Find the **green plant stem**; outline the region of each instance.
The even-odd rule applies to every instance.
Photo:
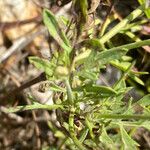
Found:
[[[77,139],[74,128],[74,114],[75,110],[74,107],[71,107],[70,111],[69,120],[69,130],[71,138],[76,146],[78,147],[78,149],[82,150],[86,150],[86,149],[78,139]]]
[[[68,99],[69,102],[72,106],[74,104],[73,95],[72,91],[71,86],[68,79],[65,79],[66,87]]]
[[[124,28],[128,23],[132,21],[136,18],[141,15],[143,11],[143,7],[144,7],[142,4],[141,6],[137,8],[137,9],[132,12],[124,19],[114,27],[101,38],[99,39],[101,40],[99,40],[101,44],[104,44],[106,42],[119,32],[120,32],[120,30]]]
[[[127,44],[120,46],[109,49],[107,50],[118,50],[123,49],[128,51],[128,50],[140,47],[148,45],[150,45],[150,39],[146,40],[136,42],[129,44]]]
[[[137,119],[140,120],[138,119],[150,120],[150,115],[132,115],[118,114],[98,114],[98,118],[112,119]]]
[[[20,106],[7,108],[3,111],[6,113],[12,113],[22,111],[30,110],[41,109],[48,110],[52,110],[60,108],[63,109],[63,106],[61,105],[50,105],[36,104],[32,104],[34,105],[30,105]]]

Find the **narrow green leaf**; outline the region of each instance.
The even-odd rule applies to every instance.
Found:
[[[97,94],[97,92],[101,94],[117,94],[117,92],[110,87],[102,86],[96,85],[90,86],[92,85],[86,85],[85,88],[87,92],[96,92]]]
[[[61,29],[53,13],[50,11],[46,9],[44,9],[43,14],[44,23],[47,27],[50,33],[50,34],[57,42],[66,52],[70,53],[72,49],[71,48],[70,42],[69,41],[64,33]]]
[[[133,74],[129,73],[129,77],[130,77],[136,82],[139,84],[144,86],[144,82],[139,78]]]
[[[78,15],[79,17],[80,15],[80,23],[83,24],[81,23],[86,23],[88,13],[87,15],[88,7],[88,5],[87,0],[81,0],[83,1],[79,0],[74,0],[74,5],[75,11]]]
[[[91,138],[95,138],[93,137],[95,136],[93,132],[93,128],[96,126],[94,126],[94,122],[92,122],[92,120],[89,114],[85,119],[85,121],[86,125],[89,130],[89,131]]]
[[[74,7],[74,12],[75,12],[78,19],[77,20],[77,25],[76,23],[77,31],[77,36],[78,38],[81,34],[84,28],[85,23],[87,22],[88,14],[88,4],[87,0],[75,0],[73,1]]]
[[[111,149],[116,150],[113,140],[110,138],[106,131],[105,127],[103,125],[102,132],[102,133],[99,138],[102,143],[108,148]]]
[[[81,64],[88,58],[86,57],[90,57],[89,56],[92,52],[92,51],[88,49],[89,50],[87,50],[84,52],[75,57],[75,60],[74,60],[76,64]]]
[[[146,106],[150,105],[150,94],[147,95],[140,99],[137,103],[141,105],[142,106]]]
[[[95,58],[97,54],[97,52],[93,50],[92,50],[90,54],[84,62],[84,68],[87,69],[93,69],[96,64]],[[92,72],[92,70],[89,71]]]
[[[51,83],[50,88],[50,90],[60,92],[64,92],[67,91],[63,88],[53,83]]]
[[[80,142],[84,142],[84,141],[86,138],[89,131],[88,127],[87,129],[86,127],[81,134],[80,139],[79,137]]]
[[[118,114],[99,114],[99,113],[95,115],[97,119],[97,121],[101,120],[102,118],[109,119],[137,119],[150,120],[150,115],[132,115]]]
[[[69,24],[69,19],[68,18],[64,16],[61,16],[59,17],[61,21],[62,21],[65,26],[67,26],[68,22]]]
[[[143,10],[143,6],[141,6],[139,7],[132,12],[124,19],[120,22],[114,27],[103,36],[101,36],[103,37],[99,39],[100,43],[104,44],[106,42],[119,32],[121,31],[119,30],[122,30],[125,26],[138,17],[142,14]]]
[[[80,5],[82,16],[82,17],[86,23],[87,17],[88,4],[87,0],[81,0],[83,1],[79,0]],[[78,1],[78,0],[77,0],[77,1]]]
[[[132,64],[128,62],[121,62],[117,60],[113,60],[109,63],[112,63],[110,64],[121,70],[124,72],[128,69],[127,68]],[[136,76],[136,75],[140,75],[140,73],[135,72],[131,70],[130,70],[128,74],[130,78],[131,78],[136,82],[142,85],[144,85],[144,83],[141,79]],[[145,75],[145,72],[144,73]]]
[[[145,121],[140,125],[143,127],[149,130],[150,132],[150,121]]]
[[[95,81],[96,79],[97,81],[98,77],[96,74],[97,73],[91,72],[88,70],[82,70],[84,71],[80,71],[78,74],[78,76],[82,77],[86,79],[90,79]]]
[[[138,1],[141,5],[145,4],[145,10],[144,11],[148,19],[150,19],[150,5],[149,7],[150,3],[149,5],[149,0],[138,0]]]
[[[101,44],[98,39],[94,38],[90,39],[88,39],[83,41],[80,43],[79,44],[86,47],[91,49],[100,51],[102,47]]]
[[[48,61],[48,60],[37,57],[29,57],[29,59],[30,63],[31,63],[38,69],[44,70],[43,71],[47,74],[45,75],[52,76],[53,72],[54,65]]]
[[[123,71],[127,70],[127,68],[132,64],[130,62],[126,62],[122,61],[124,62],[118,60],[114,60],[110,62],[112,65]],[[141,75],[150,74],[147,72],[141,72],[130,70],[130,71],[134,76],[137,75]]]
[[[121,136],[123,144],[124,150],[135,150],[138,148],[136,147],[140,145],[137,143],[131,138],[123,127],[124,126],[120,125]]]
[[[46,105],[42,104],[35,102],[37,103],[35,103],[32,105],[19,106],[15,107],[6,108],[4,111],[6,112],[4,113],[11,113],[23,111],[30,110],[42,109],[47,110],[52,110],[59,109],[57,108],[63,109],[63,105]]]
[[[97,53],[96,59],[99,63],[100,64],[102,65],[108,63],[113,60],[115,59],[119,59],[126,54],[126,51],[124,50],[118,50],[120,51],[116,50],[105,50],[107,51],[103,51],[98,54]]]
[[[96,143],[92,140],[90,139],[86,139],[84,142],[84,144],[93,149],[96,149],[97,147]]]
[[[110,87],[96,85],[88,84],[85,85],[80,87],[75,89],[75,90],[80,91],[86,90],[84,91],[89,92],[93,92],[99,94],[109,94],[107,95],[117,94],[117,92]]]
[[[119,46],[115,47],[114,47],[108,50],[122,50],[123,49],[127,51],[133,49],[144,46],[149,45],[150,45],[150,39],[145,40],[132,43]]]

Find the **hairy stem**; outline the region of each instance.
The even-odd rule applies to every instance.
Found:
[[[86,149],[78,139],[77,140],[76,134],[74,128],[74,114],[75,110],[72,106],[70,110],[69,121],[69,129],[71,138],[76,146],[78,147],[78,149],[82,150],[86,150]]]
[[[38,109],[51,110],[58,109],[59,108],[63,109],[63,106],[61,105],[47,105],[39,104],[40,103],[31,105],[20,106],[7,108],[3,111],[6,113],[12,113],[21,111],[32,110]]]

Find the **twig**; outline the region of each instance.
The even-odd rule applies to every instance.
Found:
[[[14,96],[23,90],[41,81],[45,81],[46,79],[45,73],[41,73],[39,76],[29,81],[17,88],[13,90],[8,92],[6,95],[7,96],[2,97],[1,100],[4,100]]]
[[[23,49],[25,47],[30,43],[32,42],[34,38],[42,34],[46,33],[47,29],[46,31],[46,28],[42,28],[41,30],[33,33],[31,33],[27,35],[16,40],[12,46],[1,56],[0,57],[0,63],[2,63],[4,61],[13,54],[13,53]]]
[[[17,26],[21,26],[29,23],[40,23],[42,21],[42,17],[40,16],[38,16],[33,18],[25,20],[20,20],[12,22],[0,22],[0,30],[4,30],[3,31],[7,29],[9,29]]]

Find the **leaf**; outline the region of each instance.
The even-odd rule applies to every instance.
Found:
[[[75,0],[74,7],[76,14],[78,14],[78,17],[79,15],[82,23],[86,23],[87,17],[88,13],[87,15],[88,10],[87,12],[88,8],[88,5],[87,0],[81,0],[83,1],[79,0]]]
[[[126,62],[121,62],[117,60],[113,60],[109,63],[112,63],[110,64],[117,68],[123,71],[126,71],[127,69],[131,64],[132,63]],[[131,70],[130,70],[128,74],[130,78],[131,78],[136,82],[142,85],[144,85],[144,83],[141,79],[136,76],[137,74],[141,74],[136,72],[135,72]],[[146,72],[142,73],[145,74],[145,73]]]
[[[78,19],[76,20],[78,20],[76,25],[77,29],[77,36],[78,38],[81,34],[83,30],[84,26],[87,21],[88,13],[88,4],[87,0],[75,0],[73,1],[74,3],[74,10]]]
[[[129,73],[129,77],[130,77],[136,82],[139,84],[144,86],[145,85],[143,81],[139,78],[133,74]]]
[[[64,16],[60,16],[60,20],[62,21],[65,26],[67,26],[67,25],[69,22],[68,18]]]
[[[108,135],[104,126],[103,125],[102,132],[102,133],[99,138],[102,143],[108,148],[115,150],[116,149],[113,141]]]
[[[124,50],[105,50],[107,51],[103,51],[98,54],[97,53],[96,60],[100,63],[98,64],[104,65],[102,64],[106,64],[115,59],[119,59],[126,54],[126,51]]]
[[[45,75],[52,76],[53,72],[54,65],[48,61],[48,60],[37,57],[29,57],[29,59],[30,63],[34,64],[34,65],[37,69],[41,69],[47,74]]]
[[[136,147],[140,145],[131,138],[123,127],[124,126],[120,125],[121,136],[123,144],[124,150],[135,150],[138,148]]]
[[[149,130],[150,132],[150,121],[146,121],[142,123],[141,126]]]
[[[88,14],[87,13],[88,8],[88,4],[87,0],[81,0],[83,1],[79,0],[80,1],[76,0],[78,1],[77,4],[79,1],[81,10],[82,18],[82,20],[83,18],[86,23],[87,17]]]
[[[150,105],[150,94],[147,95],[140,99],[137,103],[141,105],[142,106],[146,106]]]
[[[85,85],[84,87],[87,92],[95,92],[101,94],[117,94],[117,92],[110,87],[96,85],[92,85],[88,84],[90,85]]]
[[[118,91],[124,93],[125,93],[124,88],[125,90],[126,86],[125,80],[123,80],[118,84],[116,85],[115,89],[118,90],[120,90]],[[123,92],[122,91],[123,88]]]
[[[88,84],[85,85],[74,89],[74,90],[81,91],[85,90],[87,92],[91,92],[99,94],[103,94],[114,95],[115,94],[116,96],[117,92],[110,87],[96,85]]]
[[[81,133],[80,139],[79,137],[80,142],[84,142],[84,141],[86,138],[88,134],[89,130],[88,128],[85,128]]]
[[[57,42],[68,54],[70,53],[72,49],[69,41],[64,33],[59,26],[59,25],[53,13],[50,11],[46,9],[44,9],[43,14],[44,23],[47,27],[50,33],[50,34]]]
[[[84,144],[93,149],[96,149],[97,147],[96,143],[92,140],[90,139],[86,139],[84,142]]]
[[[96,63],[95,58],[97,54],[96,51],[92,50],[90,54],[84,62],[84,68],[87,69],[93,69]],[[92,72],[92,71],[91,70],[91,72]]]
[[[84,46],[91,49],[100,51],[102,47],[98,39],[94,38],[90,39],[88,39],[81,42],[80,45]]]
[[[75,61],[76,64],[82,64],[89,56],[92,52],[92,51],[88,49],[89,50],[87,50],[84,52],[76,56],[74,61]]]
[[[90,79],[95,81],[95,80],[99,79],[98,78],[97,74],[88,70],[82,70],[84,71],[80,71],[78,74],[78,76],[82,77],[86,79]]]
[[[56,104],[52,105],[49,105],[41,104],[37,102],[36,102],[32,105],[26,105],[14,107],[10,107],[5,109],[5,113],[11,113],[24,111],[29,110],[34,110],[38,109],[51,110],[59,109],[63,109],[63,105],[54,105]]]
[[[85,118],[85,123],[87,127],[89,130],[90,135],[92,139],[93,139],[95,135],[94,136],[93,129],[95,126],[94,125],[94,121],[92,121],[92,119],[89,113]]]
[[[145,10],[144,11],[148,19],[150,19],[150,5],[149,7],[150,3],[149,5],[149,0],[138,0],[138,1],[141,5],[145,4]]]
[[[54,135],[54,136],[58,138],[63,139],[65,138],[65,135],[63,134],[64,133],[58,130],[57,129]]]
[[[127,61],[132,61],[133,60],[132,57],[128,56],[122,56],[121,60],[126,62]]]
[[[63,88],[53,83],[51,83],[50,88],[50,90],[60,92],[64,92],[67,91]]]

